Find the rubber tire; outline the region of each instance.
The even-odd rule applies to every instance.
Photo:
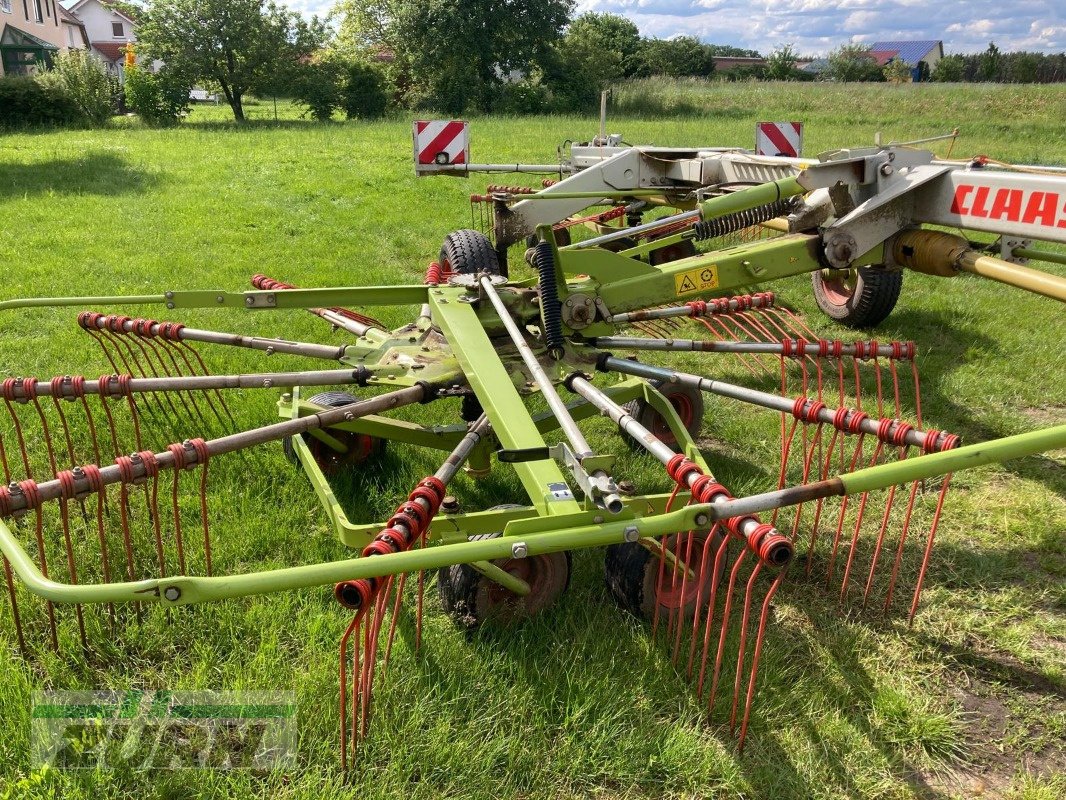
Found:
[[[308,444],[317,463],[325,475],[330,476],[338,474],[350,467],[380,458],[387,446],[387,440],[368,436],[370,443],[365,456],[352,461],[329,461],[322,459],[316,451],[315,444],[310,434],[301,434]],[[356,402],[360,399],[348,393],[339,391],[329,391],[317,394],[308,399],[308,403],[329,408],[336,408]],[[286,458],[295,464],[299,464],[291,436],[282,440],[282,447]],[[360,434],[352,434],[353,439]]]
[[[903,282],[903,270],[888,270],[869,267],[859,267],[852,292],[845,302],[832,296],[820,270],[812,273],[812,282],[815,300],[820,310],[830,318],[849,328],[858,329],[873,328],[885,320],[893,310],[899,298]]]
[[[438,262],[444,271],[451,271],[457,274],[473,274],[484,272],[494,275],[501,274],[497,255],[489,239],[477,230],[461,229],[450,234],[445,238],[438,257]]]
[[[696,440],[701,432],[705,408],[703,392],[681,384],[673,384],[666,387],[665,392],[662,381],[651,381],[652,386],[664,394],[677,410],[677,405],[673,403],[673,398],[677,396],[684,397],[691,409],[691,415],[685,426],[690,435]],[[623,408],[643,426],[656,435],[659,440],[668,445],[676,451],[680,450],[678,440],[667,427],[661,415],[651,406],[639,398],[624,404]],[[629,445],[634,448],[640,448],[639,444],[628,435],[624,437]],[[681,420],[685,422],[684,415]]]
[[[648,254],[649,262],[652,266],[657,266],[697,255],[698,251],[692,239],[688,239],[665,247],[660,250],[653,250]]]
[[[437,582],[442,609],[458,627],[470,633],[485,624],[508,626],[530,617],[550,607],[569,587],[572,568],[571,555],[569,551],[521,559],[529,565],[540,564],[551,570],[547,598],[532,609],[526,605],[529,598],[521,598],[511,594],[466,564],[457,564],[439,569]],[[508,602],[487,607],[491,592],[508,594]],[[471,536],[468,541],[481,541],[502,537],[502,531]],[[524,507],[516,504],[502,504],[488,510],[504,510]],[[504,569],[511,559],[501,558],[492,562]]]
[[[659,559],[641,544],[634,542],[625,542],[607,546],[605,558],[605,581],[608,591],[616,603],[626,611],[636,616],[649,620],[654,617],[656,588],[659,577]],[[696,596],[699,588],[697,582],[691,581],[685,584],[684,616],[690,620],[695,613]],[[697,565],[701,564],[703,543],[707,540],[707,533],[696,533],[693,537],[688,563]],[[704,598],[708,597],[707,591],[713,572],[713,559],[722,540],[720,532],[710,544],[707,575],[703,576]],[[684,537],[688,534],[674,534],[666,539],[669,550],[675,549],[678,535]],[[670,612],[670,605],[660,604],[659,618],[664,621]],[[725,562],[724,558],[719,571],[724,572]],[[686,539],[682,539],[682,551],[686,546]]]

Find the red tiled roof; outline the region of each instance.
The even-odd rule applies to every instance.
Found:
[[[899,50],[871,50],[869,54],[879,66],[884,66],[892,59],[899,55]]]
[[[108,60],[114,62],[122,61],[125,57],[126,43],[102,42],[92,42],[92,47],[102,54]]]

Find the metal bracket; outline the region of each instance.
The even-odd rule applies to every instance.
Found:
[[[605,464],[595,457],[586,461],[595,460],[593,475],[588,473],[582,461],[565,443],[561,442],[548,448],[549,453],[569,470],[580,488],[587,498],[600,507],[605,507],[605,498],[618,495],[618,489],[613,480],[604,469]]]
[[[1001,236],[996,243],[999,250],[999,258],[1007,262],[1024,265],[1028,263],[1029,258],[1019,257],[1014,255],[1015,249],[1025,249],[1030,248],[1033,240],[1016,237]]]

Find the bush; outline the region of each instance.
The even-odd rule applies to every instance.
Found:
[[[66,125],[80,123],[84,118],[73,97],[63,88],[52,83],[42,82],[30,77],[0,77],[0,127],[16,127],[28,125]]]
[[[356,61],[349,64],[345,71],[343,91],[343,107],[348,118],[373,119],[381,117],[385,112],[388,100],[385,78],[381,71],[368,64]]]
[[[155,73],[141,67],[131,66],[126,68],[125,99],[129,108],[138,114],[145,123],[152,126],[165,126],[177,124],[187,112],[190,102],[189,95],[192,83],[186,77],[164,65]]]
[[[510,114],[537,114],[545,112],[549,107],[550,98],[547,89],[540,84],[527,80],[506,84],[500,88],[493,110],[499,113]]]
[[[101,62],[85,50],[71,50],[59,54],[54,58],[52,68],[36,76],[36,80],[41,84],[66,93],[75,105],[86,122],[94,126],[105,126],[114,112],[115,101],[119,91],[118,82],[109,75]]]
[[[344,83],[345,71],[344,64],[334,58],[326,57],[319,57],[301,65],[298,69],[293,83],[295,101],[306,108],[311,117],[317,121],[330,121],[335,111],[345,107]]]

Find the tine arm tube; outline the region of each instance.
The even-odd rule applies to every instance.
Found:
[[[481,277],[480,286],[498,314],[524,363],[548,404],[562,431],[573,447],[576,457],[580,460],[593,455],[593,451],[549,377],[539,362],[489,278]],[[624,506],[621,497],[615,492],[607,474],[602,470],[595,470],[591,477],[601,485],[609,488],[601,498],[606,508],[613,513],[619,513]]]
[[[174,336],[183,341],[193,341],[241,347],[273,353],[275,352],[329,360],[336,360],[344,356],[346,348],[319,344],[249,336],[177,326],[166,323],[156,322],[147,328],[147,337],[168,338],[168,325]],[[136,321],[128,318],[119,318],[97,315],[89,320],[98,330],[112,330],[116,333],[143,335],[137,330]],[[109,322],[118,329],[112,329]]]
[[[812,356],[818,355],[818,343],[793,339],[787,340],[790,344],[788,348],[780,342],[743,342],[683,339],[658,339],[639,337],[608,336],[589,339],[591,345],[605,349],[640,350],[670,352],[714,352],[725,353]],[[891,344],[877,344],[875,353],[873,347],[863,347],[861,354],[855,344],[841,343],[839,356],[880,357],[891,358],[897,355]],[[837,358],[835,351],[828,357]],[[641,317],[637,319],[650,319],[655,317]]]
[[[622,407],[584,378],[575,375],[569,382],[573,391],[598,408],[651,454],[666,466],[676,454],[636,420]],[[763,525],[758,519],[752,516],[746,516],[739,519],[736,531],[746,540],[750,540]],[[729,494],[717,493],[708,498],[712,511],[726,499],[732,499]],[[703,475],[702,471],[694,470],[687,474],[686,479],[687,488],[691,488]],[[786,559],[777,565],[782,566],[793,556],[790,547]],[[775,530],[771,529],[772,535],[779,535]],[[781,558],[785,558],[783,550]]]
[[[131,378],[126,385],[129,393],[136,394],[162,392],[223,389],[288,388],[299,386],[325,386],[343,384],[364,384],[372,375],[372,370],[361,368],[314,371],[220,375],[203,375],[160,378]],[[40,381],[35,387],[36,396],[73,400],[82,394],[118,397],[124,393],[117,376],[104,376],[99,380],[87,380],[75,391],[73,380],[67,378],[55,391],[50,381]],[[28,399],[22,383],[15,383],[12,396],[16,402]],[[107,378],[105,388],[101,391],[101,380]]]
[[[421,401],[426,395],[426,388],[420,384],[333,409],[232,434],[205,442],[208,455],[212,457],[283,439],[383,411],[397,408]],[[60,480],[51,480],[37,485],[41,502],[56,499],[62,495],[63,489]],[[100,480],[104,486],[121,482],[121,469],[116,465],[100,466]],[[12,491],[7,499],[7,513],[14,513],[26,508],[25,499],[20,492]],[[89,481],[78,467],[73,470],[77,496],[90,493]],[[171,468],[175,462],[174,454],[167,451],[155,455],[160,469]],[[197,452],[190,442],[185,442],[185,464],[191,466],[198,462]],[[135,457],[132,468],[134,480],[146,477],[145,464]]]
[[[765,392],[642,363],[609,356],[603,359],[603,369],[655,380],[691,386],[705,392],[759,406],[772,410],[792,414],[795,408],[795,400]],[[926,432],[910,430],[906,433],[905,444],[921,448],[926,445]],[[872,417],[862,419],[858,424],[861,432],[871,436],[878,436],[879,421]],[[823,406],[817,413],[818,422],[833,425],[837,410]],[[805,404],[804,409],[810,408]]]

